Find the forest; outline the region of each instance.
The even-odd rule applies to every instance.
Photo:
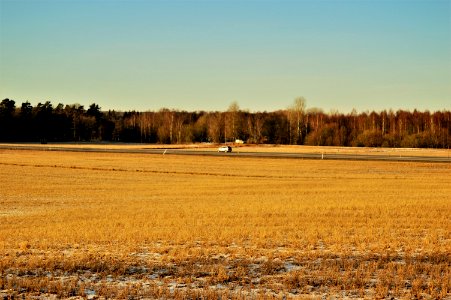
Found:
[[[102,111],[98,104],[93,103],[88,107],[78,104],[65,105],[60,102],[55,106],[49,101],[32,106],[28,101],[22,102],[20,106],[12,99],[3,99],[0,104],[0,142],[112,142],[176,144],[209,142],[214,143],[232,143],[237,140],[254,144],[285,144],[331,146],[387,147],[432,148],[449,148],[451,143],[451,111],[447,110],[431,112],[427,111],[385,110],[377,112],[353,112],[346,114],[335,112],[326,113],[318,108],[306,109],[306,100],[300,96],[287,108],[271,112],[251,112],[241,109],[235,101],[224,111],[198,111],[192,112],[164,108],[157,111]]]

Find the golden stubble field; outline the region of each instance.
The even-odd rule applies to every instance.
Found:
[[[348,297],[353,298],[451,298],[451,195],[451,164],[336,161],[254,158],[120,154],[0,150],[0,295],[43,298],[202,298],[227,299]]]

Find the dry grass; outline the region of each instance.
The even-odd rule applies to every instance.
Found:
[[[304,298],[325,296],[367,298],[451,298],[451,243],[450,222],[451,168],[450,164],[325,161],[218,157],[164,156],[152,155],[23,151],[0,150],[0,291],[0,295],[39,295],[60,297],[165,298]]]

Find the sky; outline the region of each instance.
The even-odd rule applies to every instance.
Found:
[[[28,101],[35,105],[40,102],[88,105],[95,102],[104,110],[158,110],[164,107],[183,110],[226,110],[232,102],[237,102],[240,108],[252,111],[271,111],[288,108],[296,97],[304,96],[308,108],[317,107],[325,111],[336,110],[342,112],[392,109],[451,110],[451,0],[240,0],[12,0],[0,0],[0,99],[10,98],[16,101],[16,105]]]

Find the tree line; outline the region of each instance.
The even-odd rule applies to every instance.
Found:
[[[229,143],[237,140],[255,144],[286,144],[332,146],[400,147],[449,148],[451,143],[451,111],[446,110],[433,112],[426,111],[386,110],[378,112],[364,112],[358,113],[354,110],[347,114],[336,112],[326,113],[319,109],[307,109],[304,97],[298,97],[288,108],[270,112],[252,112],[241,110],[235,101],[224,111],[201,111],[191,112],[164,108],[158,111],[135,111],[121,112],[112,110],[104,111],[95,103],[86,108],[79,104],[64,105],[60,103],[55,106],[49,101],[32,106],[27,100],[17,107],[15,100],[5,99],[0,103],[0,142],[71,142],[94,141],[175,144],[208,142],[217,143]]]

